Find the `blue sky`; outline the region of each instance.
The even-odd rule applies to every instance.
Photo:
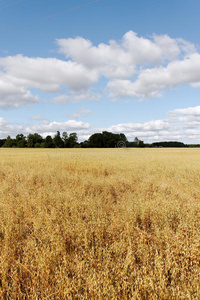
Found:
[[[136,136],[146,142],[176,140],[188,143],[200,143],[200,41],[199,37],[200,19],[200,2],[196,0],[169,1],[155,0],[142,1],[126,0],[101,0],[97,1],[77,0],[71,1],[65,0],[0,0],[0,138],[5,138],[9,135],[14,137],[19,133],[27,134],[37,132],[44,136],[49,134],[53,136],[57,131],[77,132],[80,141],[87,139],[91,134],[105,130],[118,133],[123,132],[131,142]]]

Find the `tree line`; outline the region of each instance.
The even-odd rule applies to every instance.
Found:
[[[29,134],[27,137],[21,133],[14,138],[12,138],[9,136],[5,139],[0,139],[0,147],[9,148],[71,148],[112,148],[119,147],[117,148],[126,147],[180,147],[200,147],[199,144],[188,145],[181,142],[174,141],[166,142],[157,142],[150,144],[146,144],[142,141],[136,137],[135,137],[134,141],[128,141],[124,133],[120,133],[118,134],[105,131],[101,133],[95,133],[90,136],[89,139],[79,143],[77,133],[71,133],[63,132],[61,136],[60,131],[57,131],[53,138],[48,134],[44,139],[39,133]]]
[[[59,131],[57,131],[53,138],[49,135],[48,135],[44,138],[39,134],[38,133],[30,134],[26,137],[26,136],[22,134],[17,134],[16,138],[12,138],[9,136],[5,139],[1,139],[0,142],[0,147],[10,148],[11,147],[24,148],[28,147],[29,148],[62,148],[66,147],[71,148],[78,146],[78,138],[76,133],[70,133],[68,136],[67,132],[63,132],[61,137],[61,135]]]
[[[134,142],[129,143],[124,133],[117,134],[105,131],[101,133],[95,133],[90,136],[89,139],[79,143],[77,133],[72,133],[68,134],[67,132],[63,132],[61,136],[60,130],[52,137],[48,134],[44,139],[39,133],[29,134],[26,138],[26,136],[22,134],[18,134],[14,139],[9,136],[5,139],[0,139],[0,147],[9,148],[13,147],[20,148],[80,148],[105,148],[124,147],[135,146],[142,147],[144,143],[137,138],[136,137]]]

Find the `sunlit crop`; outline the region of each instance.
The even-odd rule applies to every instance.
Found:
[[[132,149],[0,149],[0,299],[200,299],[200,149]]]

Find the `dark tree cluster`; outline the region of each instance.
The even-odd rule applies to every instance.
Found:
[[[96,133],[90,136],[90,138],[86,141],[80,144],[82,148],[113,148],[118,146],[120,142],[121,142],[124,147],[127,146],[128,142],[126,137],[123,133],[117,134],[112,133],[110,132],[104,131],[101,133]]]
[[[96,133],[90,136],[88,140],[84,141],[85,142],[78,143],[77,133],[70,133],[69,136],[67,132],[63,132],[61,136],[60,131],[57,131],[53,138],[49,135],[44,138],[40,135],[38,133],[30,134],[27,137],[22,134],[18,134],[15,139],[9,136],[5,139],[0,140],[0,147],[11,148],[9,147],[23,148],[27,147],[28,148],[78,148],[76,147],[83,148],[104,148],[125,147],[139,147],[143,146],[143,142],[135,138],[135,142],[129,143],[124,133],[117,134],[105,131],[101,133]]]
[[[147,147],[200,147],[200,145],[195,144],[189,145],[185,144],[181,142],[174,141],[164,142],[155,142],[151,144],[146,144],[141,140],[135,137],[134,141],[128,141],[124,133],[120,133],[118,134],[105,131],[101,133],[95,133],[90,136],[88,140],[78,143],[78,138],[77,133],[71,133],[63,132],[61,136],[60,131],[57,131],[53,138],[48,134],[44,139],[39,133],[29,134],[27,137],[22,134],[18,134],[14,139],[9,136],[5,139],[0,139],[0,147],[9,148],[13,147],[20,148],[78,148],[104,148],[127,147],[140,147],[138,148]]]
[[[184,143],[175,141],[171,141],[167,142],[156,142],[151,144],[152,147],[186,147],[186,145]]]
[[[31,148],[72,148],[77,147],[79,146],[78,142],[78,138],[76,133],[70,133],[69,135],[65,132],[62,133],[62,137],[59,131],[57,131],[57,132],[53,138],[49,135],[44,138],[40,135],[38,133],[30,134],[27,137],[22,134],[18,134],[14,139],[9,136],[5,139],[0,140],[0,147],[8,148],[12,147],[21,148],[26,148],[24,147]]]

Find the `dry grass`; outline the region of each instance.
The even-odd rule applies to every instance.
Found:
[[[185,299],[200,299],[200,150],[192,149],[76,149],[67,150],[55,149],[51,150],[39,149],[0,149],[0,299],[7,299]]]

